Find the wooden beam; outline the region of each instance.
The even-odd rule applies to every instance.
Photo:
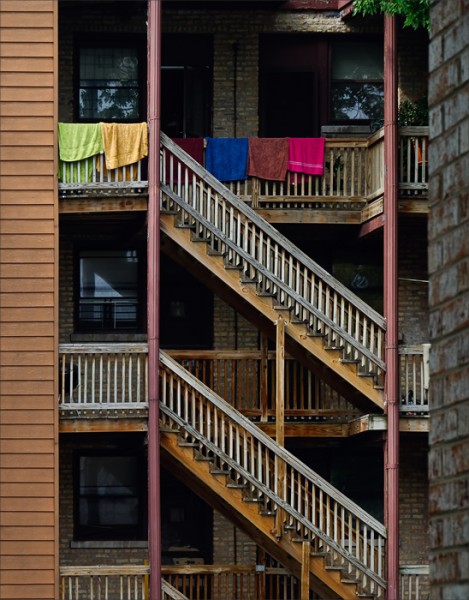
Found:
[[[256,213],[271,223],[311,224],[346,224],[354,225],[362,223],[361,211],[359,209],[355,210],[349,210],[345,209],[339,210],[334,210],[329,207],[327,209],[319,208],[286,209],[282,208],[274,209],[256,209]]]
[[[284,432],[285,438],[294,437],[347,437],[349,434],[349,425],[346,423],[307,423],[303,422],[291,423],[286,422]],[[257,423],[258,427],[265,433],[274,439],[276,432],[276,428],[274,423]]]
[[[383,227],[383,215],[378,215],[380,216],[375,217],[369,221],[361,225],[358,235],[358,238],[362,238],[371,233]]]
[[[147,211],[147,195],[133,196],[125,196],[110,198],[106,197],[72,198],[61,198],[59,201],[59,212],[62,214],[97,213],[123,211]]]
[[[301,600],[309,600],[310,596],[310,561],[311,555],[310,542],[306,541],[303,541],[302,546],[302,555],[301,578]]]
[[[261,339],[260,343],[261,347],[260,381],[260,396],[261,418],[261,422],[266,423],[268,420],[268,400],[267,396],[268,390],[268,339],[264,332],[261,332]]]
[[[368,414],[354,420],[348,424],[348,436],[356,435],[368,431],[385,431],[387,428],[387,419],[386,415]],[[427,416],[420,417],[416,416],[404,417],[406,416],[400,416],[399,421],[399,432],[429,432],[429,420]]]
[[[110,419],[96,418],[90,418],[84,419],[77,418],[73,419],[60,419],[59,433],[79,433],[102,432],[132,432],[147,431],[148,427],[146,418],[114,418]]]

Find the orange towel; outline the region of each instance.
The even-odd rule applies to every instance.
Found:
[[[142,158],[148,155],[148,138],[147,123],[126,124],[122,123],[100,123],[103,141],[107,169],[112,169],[138,162]]]

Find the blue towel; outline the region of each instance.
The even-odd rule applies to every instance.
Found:
[[[206,150],[205,163],[206,169],[216,177],[219,181],[227,181],[242,180],[247,178],[248,138],[206,138],[207,142]]]

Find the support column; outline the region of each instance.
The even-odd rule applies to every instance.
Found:
[[[276,440],[279,445],[284,447],[284,411],[285,389],[285,378],[284,374],[285,368],[285,321],[282,316],[279,316],[276,324],[277,328],[276,341]],[[277,475],[277,494],[285,501],[286,488],[285,481],[285,462],[280,457],[276,457],[276,469]],[[285,511],[277,506],[276,517],[276,534],[279,540],[283,533],[283,528],[285,520]]]
[[[397,290],[398,254],[398,218],[397,195],[398,188],[397,173],[397,142],[398,138],[397,119],[397,25],[395,16],[384,16],[384,149],[385,171],[384,206],[384,314],[387,324],[385,359],[386,363],[385,392],[387,419],[387,429],[385,449],[385,522],[388,536],[387,559],[387,600],[399,600],[399,595],[399,406],[398,371],[399,367],[398,356],[398,294]]]
[[[302,557],[301,580],[301,600],[309,600],[310,596],[310,561],[311,553],[310,542],[304,541],[302,545]]]
[[[161,0],[148,0],[148,30],[147,34],[148,52],[148,109],[149,143],[148,179],[149,187],[148,210],[148,260],[147,277],[148,361],[149,414],[148,419],[148,538],[150,573],[150,599],[161,600],[161,525],[160,502],[160,450],[159,427],[159,292],[160,270],[159,252],[160,240],[159,215],[160,197],[159,147],[160,143],[160,48],[161,26]]]

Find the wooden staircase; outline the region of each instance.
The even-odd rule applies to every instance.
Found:
[[[315,361],[380,408],[384,406],[383,397],[385,322],[383,318],[306,255],[238,198],[166,136],[161,134],[161,232],[209,273],[270,324],[275,324],[281,314],[287,323],[286,333],[291,341],[313,357]]]
[[[384,598],[386,584],[383,578],[385,539],[385,527],[270,438],[166,354],[160,352],[161,396],[161,445],[163,462],[198,493],[240,527],[268,552],[295,574],[310,573],[312,590],[326,598]]]

